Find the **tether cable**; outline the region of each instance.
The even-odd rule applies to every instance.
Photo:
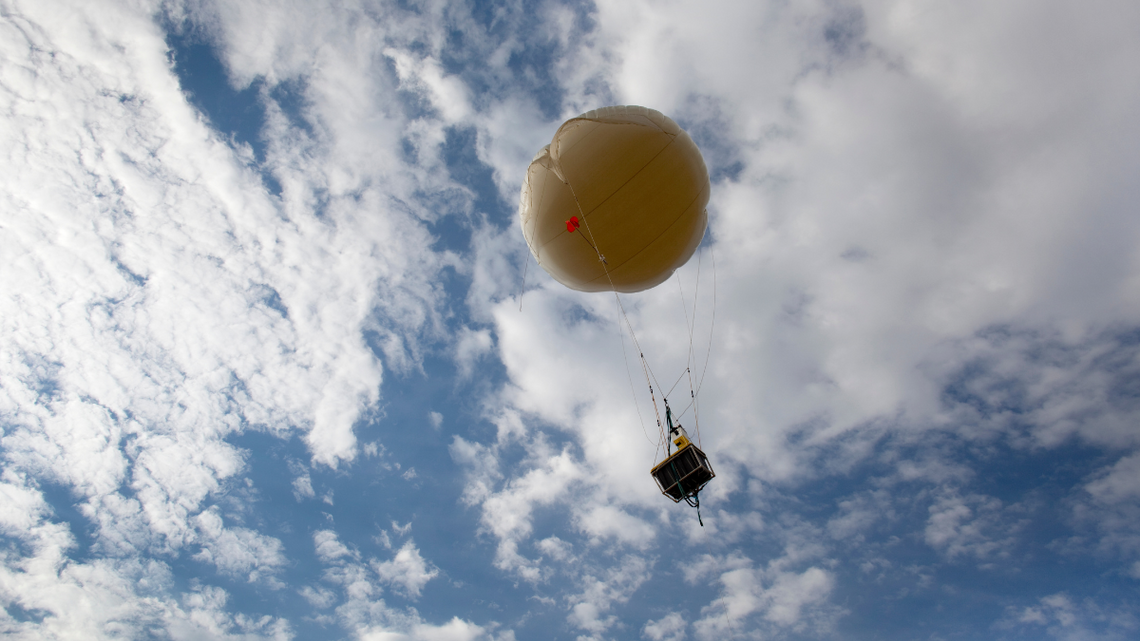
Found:
[[[653,383],[656,382],[656,377],[648,363],[641,348],[618,293],[611,277],[607,262],[598,245],[597,239],[593,235],[588,219],[577,196],[576,191],[570,181],[566,180],[565,183],[569,188],[586,230],[593,242],[588,242],[597,255],[613,292],[623,319],[631,335],[632,340],[641,360],[642,367],[651,396],[659,429],[660,438],[664,441],[668,440],[661,425],[660,414],[653,391]],[[660,383],[657,389],[661,389]]]
[[[715,258],[715,251],[710,247],[710,254],[712,258],[713,268],[713,303],[712,318],[710,328],[708,348],[706,354],[706,359],[698,383],[695,396],[699,396],[710,358],[715,326],[717,295],[717,274]]]
[[[676,386],[682,379],[689,370],[687,367],[686,369],[678,378],[674,384],[670,389],[669,392],[664,395],[665,398],[672,394]]]
[[[618,327],[619,333],[619,339],[622,345],[623,357],[623,363],[627,371],[627,377],[630,385],[631,393],[639,419],[644,436],[649,443],[654,444],[653,440],[649,438],[644,426],[644,422],[636,396],[635,387],[632,378],[628,363],[628,357],[624,342],[624,334],[619,323]],[[660,439],[654,445],[659,448],[660,444]]]
[[[529,259],[531,256],[530,246],[528,241],[528,251],[524,266],[524,271],[520,293],[519,300],[520,301],[519,310],[521,313],[523,305],[523,298],[525,294],[526,280],[527,273],[529,265]]]

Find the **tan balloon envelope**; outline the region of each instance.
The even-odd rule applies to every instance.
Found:
[[[525,238],[539,265],[559,282],[575,290],[633,292],[645,290],[663,282],[690,258],[706,232],[710,184],[704,160],[694,142],[674,121],[655,110],[637,106],[614,106],[591,111],[565,122],[555,134],[553,140],[536,155],[527,172],[520,198],[520,221]],[[567,232],[566,220],[578,216],[582,226],[575,232]]]

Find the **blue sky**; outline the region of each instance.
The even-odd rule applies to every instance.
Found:
[[[0,630],[8,638],[328,639],[510,641],[561,639],[1130,639],[1140,631],[1140,191],[1140,84],[1140,9],[1133,3],[851,1],[783,3],[731,2],[23,2],[0,4],[0,91],[3,179],[0,200]],[[567,291],[531,263],[515,216],[525,167],[566,118],[609,104],[643,104],[668,114],[691,133],[711,170],[710,226],[698,256],[659,288],[621,298],[644,353],[665,385],[688,365],[687,310],[694,310],[697,360],[709,359],[699,402],[700,439],[718,474],[702,495],[702,517],[660,495],[647,472],[659,457],[650,403],[613,297]]]

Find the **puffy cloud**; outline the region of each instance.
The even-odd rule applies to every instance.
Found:
[[[703,618],[693,624],[696,634],[700,639],[728,638],[739,635],[746,627],[802,630],[811,629],[818,633],[828,629],[836,615],[835,607],[829,607],[826,601],[834,586],[835,579],[833,574],[819,567],[810,567],[802,572],[775,570],[764,571],[744,567],[725,571],[718,579],[722,586],[722,595],[702,610]],[[749,621],[754,615],[759,615],[763,621]]]
[[[1140,454],[1133,454],[1122,458],[1109,468],[1103,476],[1088,483],[1085,487],[1086,491],[1098,502],[1106,504],[1113,504],[1134,503],[1137,497],[1140,497]]]
[[[393,62],[401,87],[426,96],[432,106],[440,113],[444,122],[450,124],[460,122],[468,116],[470,109],[467,97],[467,86],[459,79],[444,73],[438,60],[431,58],[416,59],[407,52],[392,48],[388,48],[382,53]]]
[[[1136,525],[1140,520],[1140,510],[1136,498],[1140,493],[1140,485],[1137,481],[1137,474],[1140,470],[1140,454],[1131,454],[1100,470],[1084,485],[1083,490],[1072,503],[1075,520],[1082,526],[1091,526],[1099,536],[1094,538],[1096,548],[1103,554],[1117,555],[1126,562],[1132,561],[1130,567],[1120,569],[1133,578],[1140,576],[1140,537],[1137,533]]]
[[[324,49],[324,40],[290,42],[292,56],[261,55],[286,45],[279,30],[299,25],[280,12],[243,13],[239,6],[219,2],[188,9],[174,4],[15,2],[0,21],[4,75],[0,96],[5,123],[0,135],[11,153],[0,162],[6,179],[0,203],[9,214],[0,228],[1,327],[6,339],[0,363],[4,466],[13,473],[4,506],[6,521],[57,539],[50,548],[58,558],[74,545],[65,526],[48,520],[38,483],[57,483],[77,498],[78,512],[95,526],[92,551],[108,557],[95,563],[105,585],[125,604],[136,587],[131,568],[151,554],[178,556],[196,546],[195,559],[249,580],[271,578],[285,562],[281,542],[253,529],[234,526],[213,503],[246,468],[245,453],[226,439],[249,428],[304,438],[315,462],[335,468],[357,456],[354,425],[377,401],[383,361],[394,368],[416,368],[419,333],[436,331],[434,273],[442,265],[423,222],[415,193],[423,179],[442,187],[447,181],[375,150],[396,150],[406,120],[394,102],[375,103],[384,75],[361,84],[334,73],[312,75],[309,129],[293,127],[275,99],[261,95],[266,111],[259,168],[249,146],[229,140],[192,107],[171,66],[166,35],[155,17],[199,19],[238,89],[257,78],[296,79],[311,52]],[[194,611],[209,612],[208,635],[286,633],[288,624],[247,625],[224,613],[225,600],[205,586]],[[152,595],[158,607],[170,607],[173,636],[198,634],[194,623],[178,623],[177,594],[167,585]],[[320,12],[324,33],[351,25],[351,16]],[[366,134],[345,135],[350,115],[372,123]],[[243,19],[261,20],[272,15],[268,28],[245,32]],[[6,556],[6,572],[15,572],[33,557]],[[299,497],[314,496],[307,474],[296,478]],[[92,631],[120,615],[110,606]],[[358,75],[372,60],[337,69]],[[65,572],[56,583],[61,595],[71,588]],[[63,563],[81,572],[94,565]]]
[[[671,612],[660,619],[646,623],[642,630],[642,636],[653,641],[682,641],[685,637],[685,632],[687,624],[683,617],[679,613]]]
[[[340,600],[335,610],[337,622],[356,637],[364,639],[422,641],[468,641],[497,639],[511,641],[514,634],[508,629],[500,635],[492,635],[492,631],[468,621],[454,617],[446,623],[437,625],[424,621],[414,610],[393,608],[379,597],[381,590],[375,583],[383,582],[396,587],[412,598],[419,596],[424,584],[438,574],[438,570],[423,558],[410,539],[389,562],[370,559],[367,563],[360,562],[360,556],[343,545],[335,531],[325,530],[314,535],[314,542],[319,557],[326,566],[324,581],[341,587],[343,597],[339,600],[328,588],[308,586],[301,594],[317,607],[327,608]]]
[[[464,378],[469,377],[478,359],[489,353],[492,347],[491,333],[488,329],[474,330],[465,327],[461,331],[456,343],[456,362],[459,368],[460,376]]]
[[[194,558],[214,564],[221,573],[240,576],[244,575],[250,582],[262,578],[271,578],[286,562],[283,546],[280,541],[246,528],[224,527],[223,520],[216,510],[206,510],[194,518],[201,537],[202,549]]]
[[[299,503],[305,498],[313,498],[315,495],[312,485],[311,476],[307,473],[295,478],[292,483],[294,496]]]
[[[981,560],[1008,554],[1008,547],[1014,542],[1009,530],[1016,527],[1016,522],[1010,523],[1003,517],[1001,501],[993,497],[978,495],[961,496],[956,493],[946,493],[938,498],[929,508],[930,515],[925,530],[925,539],[928,544],[944,553],[950,559],[965,555]]]
[[[924,521],[916,533],[946,559],[991,562],[1009,552],[1020,533],[1016,509],[970,487],[983,465],[954,456],[961,443],[1008,444],[1022,452],[1056,451],[1075,436],[1086,444],[1129,452],[1135,448],[1134,374],[1138,228],[1129,205],[1139,194],[1120,168],[1137,165],[1135,122],[1123,115],[1140,95],[1115,81],[1138,46],[1125,24],[1135,25],[1136,9],[1111,2],[1100,7],[1126,17],[1101,31],[1071,9],[1020,1],[989,15],[981,33],[968,26],[969,5],[940,14],[907,2],[724,5],[715,11],[679,3],[598,2],[592,31],[570,26],[559,65],[566,115],[607,102],[649,104],[677,117],[701,142],[715,182],[701,276],[710,280],[712,257],[716,262],[716,324],[710,332],[711,283],[700,286],[698,338],[711,335],[712,357],[701,398],[703,445],[721,474],[705,494],[710,508],[732,496],[763,504],[757,481],[783,487],[888,461],[894,473],[841,498],[826,530],[833,540],[852,545],[876,528],[904,525],[905,510],[920,504]],[[523,299],[492,303],[496,348],[510,379],[499,403],[499,437],[525,442],[537,430],[560,430],[581,447],[581,467],[616,511],[640,515],[658,501],[639,471],[655,462],[639,435],[638,409],[651,444],[656,437],[644,385],[616,333],[624,324],[611,297],[568,293],[539,272]],[[686,318],[679,305],[696,297],[694,260],[669,284],[622,299],[642,350],[665,386],[688,365]],[[487,474],[469,474],[468,499],[481,505],[534,472],[497,461],[506,448],[463,444]],[[803,595],[835,584],[837,574],[823,566],[804,578]],[[501,175],[523,175],[514,156],[486,154]],[[1072,57],[1045,71],[1057,40],[1073,44]],[[895,510],[894,492],[914,486],[932,489]],[[479,249],[490,264],[502,246],[489,240]],[[511,551],[522,549],[531,530],[519,527]],[[1117,491],[1108,481],[1091,487],[1107,498]],[[692,527],[694,540],[707,541],[713,529]],[[733,526],[739,532],[761,530],[762,522]],[[1105,100],[1089,110],[1081,107],[1092,94]],[[624,396],[632,380],[641,407]],[[1070,81],[1088,92],[1057,91]]]
[[[202,586],[180,594],[174,591],[170,567],[159,561],[100,559],[84,562],[69,560],[66,553],[75,545],[64,525],[43,523],[30,528],[22,535],[34,547],[31,555],[19,559],[7,553],[0,571],[0,582],[6,607],[12,607],[30,615],[20,623],[6,615],[0,623],[6,637],[18,639],[63,638],[111,638],[142,635],[159,630],[172,638],[263,639],[292,639],[292,628],[284,618],[227,612],[228,594],[219,587]]]
[[[885,491],[880,490],[854,496],[839,502],[839,513],[828,521],[827,528],[830,535],[837,540],[860,535],[879,520],[885,518],[889,519],[893,516],[889,494]]]
[[[567,451],[553,453],[542,440],[532,444],[534,464],[526,474],[495,491],[500,475],[494,463],[498,448],[487,448],[456,437],[451,447],[452,455],[458,462],[468,464],[469,483],[465,493],[465,500],[470,504],[479,504],[482,509],[481,526],[499,540],[495,560],[496,565],[502,569],[515,572],[529,581],[539,581],[544,575],[537,564],[519,553],[518,542],[532,532],[532,514],[536,508],[565,500],[567,490],[582,477],[582,470]]]
[[[415,544],[410,540],[405,543],[391,560],[373,563],[373,567],[383,582],[395,586],[403,591],[408,597],[416,597],[420,596],[422,589],[427,582],[439,575],[439,570],[424,560]]]
[[[333,605],[336,601],[336,596],[334,592],[326,588],[320,587],[306,586],[299,592],[308,602],[316,608],[325,609]]]
[[[1136,630],[1140,628],[1140,622],[1130,607],[1108,607],[1090,599],[1077,601],[1064,591],[1040,598],[1036,605],[1022,608],[1010,608],[997,627],[1007,629],[1016,629],[1039,634],[1041,628],[1053,638],[1068,641],[1076,641],[1086,639],[1125,639],[1135,635]]]
[[[217,587],[201,589],[190,593],[184,598],[185,613],[179,612],[167,626],[172,639],[195,639],[205,637],[220,639],[272,639],[276,641],[282,641],[293,638],[293,632],[287,621],[278,618],[267,616],[254,619],[243,614],[232,615],[225,613],[223,609],[229,596],[224,591]]]
[[[597,578],[590,574],[585,574],[581,577],[582,591],[569,599],[571,607],[568,622],[596,637],[614,626],[617,621],[616,615],[606,615],[616,605],[625,603],[640,586],[650,578],[650,564],[643,558],[635,556],[626,556],[616,565],[606,570],[603,577]]]
[[[595,539],[613,537],[628,545],[636,547],[645,548],[651,545],[656,535],[656,530],[653,525],[629,514],[613,506],[603,505],[588,508],[579,513],[578,518],[579,527],[590,536]]]
[[[956,46],[973,32],[956,18],[948,24],[903,2],[727,6],[713,12],[684,4],[598,3],[597,31],[566,50],[564,82],[583,105],[609,99],[650,104],[679,116],[697,132],[710,128],[728,133],[712,140],[711,157],[737,159],[736,175],[714,188],[711,231],[718,262],[718,323],[705,405],[725,427],[713,445],[770,479],[799,474],[807,464],[782,437],[816,423],[810,445],[866,425],[920,428],[940,419],[942,378],[913,374],[945,356],[944,342],[970,339],[998,323],[1036,329],[1047,316],[1075,340],[1128,317],[1138,297],[1132,295],[1134,243],[1105,258],[1100,249],[1136,237],[1137,228],[1122,208],[1136,193],[1118,174],[1074,177],[1057,158],[1091,159],[1090,133],[1121,167],[1133,165],[1135,153],[1108,140],[1117,131],[1135,132],[1118,108],[1138,98],[1109,81],[1095,85],[1112,99],[1075,119],[1073,95],[1054,91],[1069,79],[1086,87],[1085,65],[1119,69],[1136,45],[1118,25],[1107,30],[1110,48],[1088,29],[1068,30],[1059,8],[1038,17],[1033,3],[1012,4],[970,47]],[[581,424],[561,408],[596,400],[566,381],[607,376],[594,390],[617,390],[623,366],[610,346],[608,355],[581,348],[598,340],[583,329],[543,311],[544,295],[531,292],[524,317],[497,316],[499,346],[512,380],[525,392],[516,403],[560,425]],[[684,328],[675,292],[655,291],[629,297],[634,324],[651,362],[667,361]],[[1074,44],[1076,60],[1059,67],[1060,76],[1042,84],[1036,53],[1055,55],[1048,43],[1060,36]],[[1073,407],[1069,427],[1098,440],[1125,434]],[[612,324],[611,301],[560,294]],[[1065,401],[1042,390],[1042,437]],[[1056,383],[1071,381],[1076,402],[1088,373],[1076,362]],[[998,97],[1039,95],[1019,117]],[[632,451],[607,429],[608,451]],[[1045,375],[1038,363],[1027,362],[1020,375]],[[561,343],[585,350],[580,366]],[[1069,244],[1072,229],[1088,241]],[[999,347],[1002,354],[1016,355],[1013,344]],[[1019,55],[1005,56],[1013,40]]]
[[[409,632],[400,632],[384,628],[371,628],[361,631],[360,638],[366,641],[475,641],[479,639],[492,639],[483,628],[455,617],[444,625],[434,625],[422,623],[415,624]]]
[[[355,426],[379,407],[383,372],[417,372],[425,352],[441,347],[467,373],[498,356],[509,380],[479,401],[498,434],[486,444],[465,432],[450,447],[467,476],[464,497],[497,547],[497,567],[536,585],[563,572],[571,624],[598,636],[619,627],[617,607],[649,574],[647,555],[666,531],[715,548],[684,571],[687,580],[718,580],[721,593],[691,628],[699,635],[731,636],[748,624],[773,632],[827,628],[839,571],[822,561],[828,545],[853,545],[876,527],[901,523],[884,494],[910,483],[942,486],[915,499],[921,522],[911,534],[948,560],[997,560],[1013,545],[1010,507],[969,486],[982,471],[939,450],[941,439],[1053,452],[1076,439],[1116,454],[1069,504],[1125,572],[1137,574],[1134,499],[1137,272],[1137,89],[1127,81],[1137,55],[1135,3],[1106,1],[1088,9],[1025,1],[932,8],[906,1],[692,4],[602,1],[585,5],[496,6],[485,19],[464,3],[325,5],[219,1],[192,4],[13,2],[0,20],[0,138],[4,142],[0,277],[0,417],[5,474],[0,489],[0,528],[21,542],[4,556],[5,598],[32,613],[33,623],[4,621],[5,634],[120,635],[161,628],[174,637],[290,634],[287,621],[228,614],[226,594],[213,586],[179,594],[164,562],[191,553],[223,573],[252,579],[276,574],[285,553],[276,539],[242,524],[216,503],[251,466],[235,437],[251,429],[305,441],[315,464],[347,470],[359,451]],[[503,200],[513,201],[526,163],[564,116],[610,102],[646,103],[677,117],[702,143],[715,183],[710,237],[700,259],[663,288],[622,299],[659,391],[692,363],[685,304],[698,309],[697,337],[713,351],[701,398],[703,443],[720,475],[705,495],[708,528],[685,521],[680,529],[645,473],[659,457],[655,419],[614,299],[564,292],[532,265],[521,312],[517,303],[524,243],[496,212],[476,212],[474,188],[453,181],[443,143],[468,131]],[[354,634],[379,638],[488,638],[495,630],[458,619],[436,626],[379,601],[381,582],[414,598],[436,570],[409,541],[388,561],[365,559],[355,542],[320,529],[312,537],[328,586],[302,592]],[[156,16],[204,34],[219,53],[232,89],[255,93],[266,118],[249,145],[212,129],[181,93]],[[781,489],[883,462],[895,473],[839,496],[818,527],[790,542],[781,561],[758,570],[737,546],[793,528],[764,511]],[[78,530],[51,513],[48,485],[62,486],[91,528],[90,561],[74,561]],[[1072,631],[1079,600],[1051,598],[1027,609],[1025,623]],[[437,249],[434,226],[452,215],[473,229],[470,255]],[[446,267],[470,282],[460,333],[440,280]],[[669,615],[641,629],[649,638],[683,635],[686,623]],[[566,517],[572,536],[535,525],[544,511]],[[307,468],[292,477],[298,498],[316,497]],[[923,444],[901,460],[882,437]],[[716,329],[709,276],[716,257]],[[454,34],[463,34],[466,60],[456,58]]]
[[[339,538],[335,531],[331,530],[322,530],[314,533],[313,536],[315,551],[322,562],[327,563],[332,563],[344,557],[354,558],[359,558],[359,554],[351,550],[340,542]]]

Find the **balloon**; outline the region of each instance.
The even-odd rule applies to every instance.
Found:
[[[654,110],[638,106],[613,106],[591,111],[566,121],[530,164],[521,190],[519,214],[523,235],[539,265],[557,281],[574,290],[632,292],[648,289],[666,280],[691,257],[706,232],[710,184],[703,158],[690,136],[671,119]]]

